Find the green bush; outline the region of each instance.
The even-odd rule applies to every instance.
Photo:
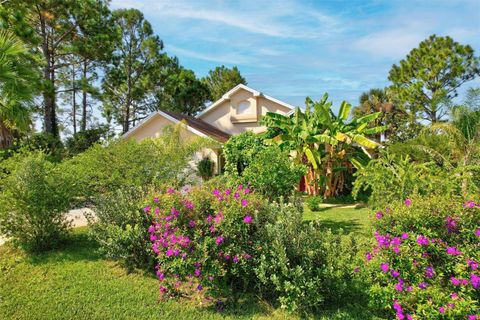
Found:
[[[478,266],[480,259],[479,243],[480,231],[479,225],[480,205],[470,201],[464,203],[460,199],[441,196],[415,196],[404,201],[396,201],[390,204],[388,209],[376,213],[375,238],[371,251],[366,253],[364,270],[360,275],[370,281],[369,292],[372,306],[381,314],[390,318],[396,316],[400,319],[412,317],[416,319],[465,319],[479,311],[480,270]]]
[[[212,144],[205,140],[193,138],[189,139],[181,136],[181,127],[174,127],[166,130],[159,138],[147,139],[137,142],[133,140],[124,140],[112,141],[106,145],[95,145],[86,151],[66,161],[61,164],[62,170],[76,181],[75,187],[78,195],[87,199],[93,199],[99,194],[106,193],[126,187],[162,186],[166,181],[177,180],[178,184],[185,184],[185,170],[194,153],[202,147]]]
[[[258,153],[266,148],[263,142],[263,137],[250,131],[246,131],[238,135],[232,136],[223,147],[223,153],[225,157],[225,173],[228,175],[237,176],[241,176],[246,167],[254,160]]]
[[[213,177],[215,163],[208,157],[204,158],[198,162],[197,167],[198,174],[202,179],[206,181]]]
[[[118,261],[129,270],[136,268],[142,268],[147,269],[153,267],[153,261],[149,244],[148,234],[145,231],[151,223],[150,216],[146,214],[140,209],[145,193],[141,188],[130,188],[120,189],[100,196],[96,199],[94,208],[95,216],[88,216],[89,226],[89,234],[99,245],[100,252],[107,257]]]
[[[447,197],[451,195],[461,194],[462,182],[463,176],[458,174],[453,170],[446,170],[437,166],[434,162],[417,163],[411,160],[410,156],[402,156],[384,153],[377,159],[370,161],[369,164],[355,173],[356,179],[354,183],[353,196],[357,197],[359,193],[363,190],[371,193],[369,199],[369,204],[376,208],[382,208],[398,199],[406,199],[414,194],[429,195],[437,195],[441,194]]]
[[[2,191],[0,195],[0,232],[13,240],[15,244],[27,250],[36,252],[55,248],[65,239],[69,225],[64,214],[70,206],[72,200],[71,183],[55,165],[46,160],[46,155],[40,152],[35,152],[21,160],[7,177],[2,180]]]
[[[306,170],[305,166],[294,165],[286,152],[282,152],[278,146],[270,146],[257,153],[250,163],[244,170],[241,178],[239,179],[243,184],[248,185],[256,191],[264,195],[270,199],[277,199],[281,197],[287,197],[292,195],[301,178],[305,174]]]
[[[320,210],[320,206],[323,202],[323,197],[319,196],[308,196],[305,201],[307,205],[308,208],[312,211],[318,211]]]
[[[78,132],[72,136],[66,139],[65,144],[66,149],[69,156],[73,156],[85,151],[98,142],[102,139],[106,139],[108,134],[108,126],[98,126],[100,127],[93,128],[86,130]]]
[[[305,224],[300,204],[270,203],[244,186],[232,189],[208,189],[204,187],[194,188],[188,193],[180,192],[171,189],[158,195],[149,195],[144,210],[152,215],[153,223],[148,230],[157,262],[156,269],[161,285],[160,289],[163,299],[179,296],[201,297],[203,301],[212,296],[220,297],[231,296],[240,291],[258,294],[268,301],[279,304],[289,310],[307,310],[320,309],[324,303],[330,303],[353,292],[353,267],[358,246],[352,237],[334,235],[321,229],[316,223]]]

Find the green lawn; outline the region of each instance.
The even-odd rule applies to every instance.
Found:
[[[342,230],[346,233],[353,233],[365,235],[370,235],[370,225],[373,214],[371,209],[365,207],[359,206],[352,208],[345,208],[344,205],[333,205],[335,206],[322,208],[320,211],[312,211],[305,207],[305,220],[318,220],[325,228],[329,228],[334,232],[339,232]]]
[[[74,233],[70,242],[62,249],[33,257],[29,257],[7,245],[0,246],[0,319],[293,319],[298,318],[259,301],[254,297],[245,297],[235,306],[227,306],[224,312],[220,313],[212,308],[201,307],[191,302],[183,300],[164,302],[158,302],[158,282],[152,275],[140,273],[128,274],[113,262],[106,260],[97,254],[95,245],[86,238],[86,228],[78,228]],[[313,318],[324,319],[371,319],[361,305],[349,305],[350,302],[339,302],[340,308],[330,306],[328,310]]]

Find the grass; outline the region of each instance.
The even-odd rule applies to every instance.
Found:
[[[62,249],[33,256],[28,256],[7,244],[0,247],[0,319],[294,319],[299,317],[284,312],[258,300],[254,297],[245,296],[239,300],[238,305],[228,305],[222,313],[207,307],[201,307],[190,301],[178,300],[158,302],[158,281],[151,275],[138,272],[129,274],[112,261],[106,260],[96,253],[96,245],[87,238],[86,228],[78,228],[74,232],[70,241]],[[333,307],[314,317],[318,319],[372,319],[361,305],[342,303],[340,307]]]
[[[312,211],[305,206],[305,220],[316,220],[320,221],[321,225],[332,230],[335,233],[339,233],[342,229],[344,233],[353,233],[363,235],[370,235],[370,230],[372,213],[371,209],[362,206],[348,207],[342,204],[322,208],[318,211]]]

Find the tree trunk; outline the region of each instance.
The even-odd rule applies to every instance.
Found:
[[[75,67],[73,63],[72,65],[72,109],[72,114],[73,130],[73,134],[75,135],[77,131],[76,114],[76,93],[75,74]]]
[[[11,144],[13,140],[13,137],[10,130],[6,127],[1,118],[0,119],[0,149],[4,149],[8,148]]]
[[[87,90],[86,86],[87,80],[87,67],[88,63],[86,59],[83,60],[82,77],[82,81],[83,85],[82,88],[82,112],[81,127],[81,131],[85,131],[87,126]]]

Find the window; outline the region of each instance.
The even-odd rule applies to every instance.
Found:
[[[250,102],[246,101],[243,101],[239,103],[237,107],[237,114],[239,115],[244,114],[248,114],[249,112],[250,106]]]

